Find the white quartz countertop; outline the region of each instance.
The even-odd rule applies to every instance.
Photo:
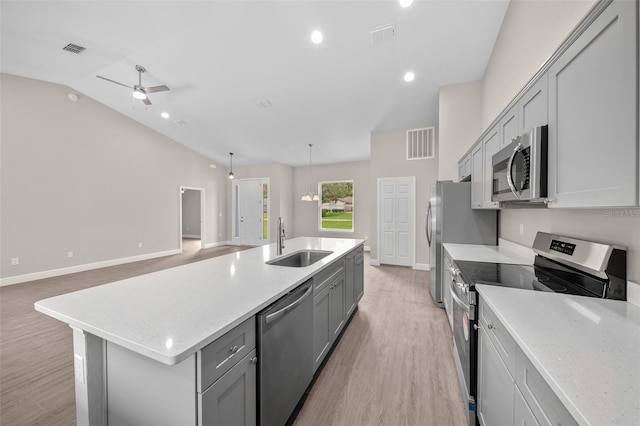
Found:
[[[471,261],[484,262],[531,265],[533,259],[511,249],[499,246],[487,245],[444,243],[443,246],[451,256],[453,261]]]
[[[637,425],[640,421],[640,307],[627,302],[583,297],[482,285],[475,285],[483,300],[497,315],[508,331],[568,410],[580,424],[601,425]]]
[[[318,238],[302,237],[285,241],[284,255],[303,249],[327,250],[334,252],[311,266],[298,268],[268,265],[264,263],[277,257],[275,244],[255,248],[62,295],[36,302],[35,309],[79,329],[171,366],[180,362],[274,302],[310,277],[364,242],[356,239]]]

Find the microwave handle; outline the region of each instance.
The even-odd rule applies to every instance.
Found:
[[[513,194],[520,200],[520,195],[517,191],[513,182],[512,175],[512,170],[513,162],[517,153],[522,149],[522,144],[519,142],[514,151],[509,159],[507,166],[507,182]]]

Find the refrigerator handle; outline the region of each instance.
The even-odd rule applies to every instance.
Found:
[[[432,209],[431,202],[429,202],[427,211],[426,216],[425,232],[428,242],[428,246],[431,247],[432,237],[432,232],[431,228],[430,230]]]

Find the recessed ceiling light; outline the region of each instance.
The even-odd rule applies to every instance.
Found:
[[[399,0],[400,6],[404,8],[406,8],[410,6],[413,2],[413,0]]]
[[[323,40],[323,34],[318,30],[314,30],[311,35],[311,39],[314,44],[320,44]]]
[[[410,82],[414,80],[415,78],[415,74],[412,72],[406,72],[404,76],[404,81],[406,82]]]
[[[163,118],[167,119],[171,116],[166,112],[162,112],[161,115]]]

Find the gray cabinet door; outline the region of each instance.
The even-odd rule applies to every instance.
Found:
[[[500,144],[499,148],[502,148],[512,142],[512,140],[520,134],[519,132],[520,126],[518,114],[518,106],[514,104],[499,121],[499,132]]]
[[[559,58],[548,71],[549,100],[549,207],[631,206],[637,204],[637,180],[638,143],[636,134],[638,118],[638,81],[636,76],[637,46],[636,24],[638,1],[614,1],[602,13]]]
[[[514,391],[514,418],[513,425],[534,426],[539,426],[541,422],[538,422],[530,408],[526,402],[516,384]]]
[[[341,331],[345,324],[345,278],[344,274],[342,274],[336,278],[330,286],[331,289],[329,305],[330,315],[329,319],[331,334],[331,342],[333,343]]]
[[[355,309],[356,305],[355,280],[355,273],[356,251],[352,251],[351,253],[347,254],[346,258],[345,279],[345,287],[344,304],[347,318],[352,314]]]
[[[471,208],[483,208],[484,184],[484,171],[483,145],[480,140],[473,148],[471,154]]]
[[[364,261],[363,248],[360,248],[356,257],[355,270],[355,301],[356,305],[360,301],[364,294]]]
[[[535,127],[548,124],[548,93],[547,74],[545,73],[538,81],[534,83],[518,101],[519,134],[521,135]]]
[[[254,349],[203,393],[199,395],[199,426],[229,425],[248,426],[256,424],[257,391],[256,378],[256,350]]]
[[[485,325],[479,329],[478,361],[477,408],[478,418],[482,426],[505,425],[513,424],[514,415],[513,410],[514,404],[514,381],[486,333]]]
[[[500,203],[492,201],[493,181],[492,158],[495,153],[499,150],[499,135],[498,129],[495,125],[486,135],[482,140],[483,148],[483,165],[484,169],[483,180],[483,198],[482,207],[488,209],[497,209]]]
[[[330,299],[331,287],[328,285],[315,295],[313,300],[314,306],[313,339],[314,373],[315,372],[330,349],[332,338],[332,334],[330,328]]]

